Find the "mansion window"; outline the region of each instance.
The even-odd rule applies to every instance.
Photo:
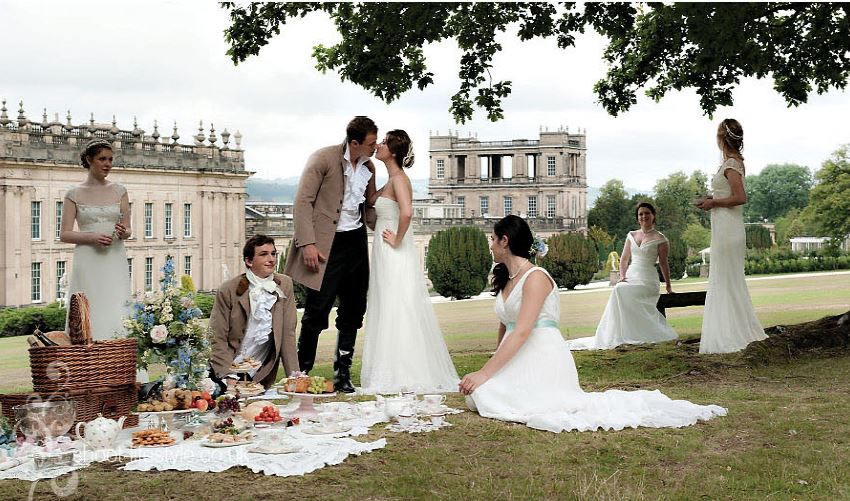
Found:
[[[439,179],[444,179],[445,175],[445,164],[443,159],[437,159],[436,162],[436,178]]]
[[[55,205],[55,240],[60,240],[61,224],[62,212],[63,202],[58,200]]]
[[[482,217],[483,217],[489,214],[489,197],[487,196],[484,196],[480,197],[480,213]]]
[[[505,196],[504,199],[504,216],[507,216],[511,214],[513,209],[512,204],[512,197],[510,196]]]
[[[164,208],[164,238],[173,238],[173,203],[165,203]]]
[[[62,299],[62,279],[66,272],[66,261],[56,261],[56,300]]]
[[[547,201],[546,218],[554,218],[556,214],[556,197],[553,195],[549,195],[547,197]]]
[[[41,201],[32,201],[31,204],[31,240],[41,240]]]
[[[537,200],[537,196],[528,196],[528,217],[537,217],[538,213]]]
[[[31,301],[34,303],[39,303],[42,301],[41,286],[41,262],[36,262],[31,264]]]
[[[555,176],[556,174],[556,158],[553,156],[548,156],[547,159],[547,175],[550,176]]]
[[[147,202],[144,205],[144,238],[153,238],[153,203]]]
[[[149,291],[153,289],[153,257],[145,257],[144,274],[144,287],[145,291]]]
[[[183,210],[183,237],[192,237],[192,203],[184,203]]]

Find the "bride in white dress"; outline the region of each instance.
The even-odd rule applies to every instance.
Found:
[[[407,390],[425,393],[457,391],[459,379],[450,357],[428,295],[410,221],[412,216],[412,186],[403,169],[412,166],[414,159],[412,144],[407,134],[400,129],[388,132],[383,142],[377,148],[376,157],[385,163],[389,176],[387,184],[376,193],[377,198],[374,202],[377,218],[372,248],[370,279],[365,326],[365,335],[359,391],[366,394],[391,393]]]
[[[725,159],[711,180],[712,196],[697,200],[697,208],[711,211],[711,250],[709,268],[709,284],[706,300],[701,334],[700,353],[728,353],[740,351],[750,343],[767,337],[755,313],[745,280],[744,271],[746,244],[743,216],[743,205],[747,200],[744,184],[745,171],[741,152],[743,148],[743,129],[735,119],[726,119],[718,126],[717,143]]]
[[[81,155],[81,164],[89,171],[86,180],[68,191],[63,202],[60,236],[62,242],[75,244],[68,296],[77,292],[84,292],[89,302],[92,333],[92,340],[103,340],[127,336],[122,321],[129,313],[130,286],[126,253],[123,241],[131,236],[129,205],[127,190],[119,184],[110,182],[106,179],[112,168],[113,151],[109,142],[102,139],[94,139],[88,143]],[[75,220],[79,230],[74,230]]]
[[[470,407],[484,417],[523,423],[532,428],[556,432],[567,431],[618,430],[628,427],[683,427],[726,414],[726,409],[715,405],[699,405],[683,400],[672,400],[657,390],[585,392],[580,387],[574,361],[558,327],[560,317],[558,292],[553,280],[544,269],[533,266],[528,259],[533,236],[525,221],[516,216],[508,216],[496,223],[491,239],[491,249],[497,265],[494,269],[494,290],[497,296],[495,307],[499,322],[499,347],[491,359],[478,371],[465,375],[460,385]]]
[[[641,229],[627,234],[620,265],[620,279],[612,292],[602,318],[596,329],[595,336],[568,340],[567,345],[572,350],[606,349],[625,344],[655,343],[677,339],[677,333],[671,328],[666,319],[656,308],[659,296],[659,282],[655,264],[659,263],[668,293],[672,293],[668,260],[669,245],[666,237],[655,229],[656,210],[649,202],[643,202],[637,205],[636,217]]]

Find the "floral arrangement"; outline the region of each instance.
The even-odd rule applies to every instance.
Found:
[[[531,246],[530,253],[531,258],[543,258],[548,252],[548,246],[546,243],[539,235],[535,234],[534,239]]]
[[[202,312],[195,304],[193,294],[177,287],[176,283],[173,258],[167,255],[159,290],[145,292],[141,299],[133,304],[131,315],[123,321],[129,337],[138,340],[138,368],[145,369],[152,363],[163,363],[166,367],[164,389],[183,388],[213,392],[218,387],[208,376],[210,348],[207,329],[200,319]]]

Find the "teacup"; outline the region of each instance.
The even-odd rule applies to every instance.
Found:
[[[444,419],[445,415],[444,413],[435,413],[430,415],[431,424],[435,426],[440,426],[444,423]]]
[[[397,417],[398,423],[402,426],[409,426],[413,424],[415,418],[413,414],[408,414],[404,413],[402,414],[398,414]]]
[[[334,412],[323,412],[319,414],[319,421],[323,427],[332,428],[337,426],[341,420],[341,416]]]
[[[426,406],[430,408],[437,408],[446,401],[446,396],[442,394],[428,394],[423,396],[423,400]]]

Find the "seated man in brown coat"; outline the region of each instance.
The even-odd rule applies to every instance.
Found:
[[[243,249],[243,257],[246,267],[246,272],[222,284],[218,291],[210,319],[212,334],[211,366],[213,379],[220,383],[225,378],[235,378],[230,365],[251,358],[262,364],[247,374],[268,389],[275,381],[281,361],[286,375],[299,370],[296,343],[296,305],[292,280],[286,275],[274,273],[277,262],[277,252],[272,238],[264,235],[255,235],[248,240]]]

